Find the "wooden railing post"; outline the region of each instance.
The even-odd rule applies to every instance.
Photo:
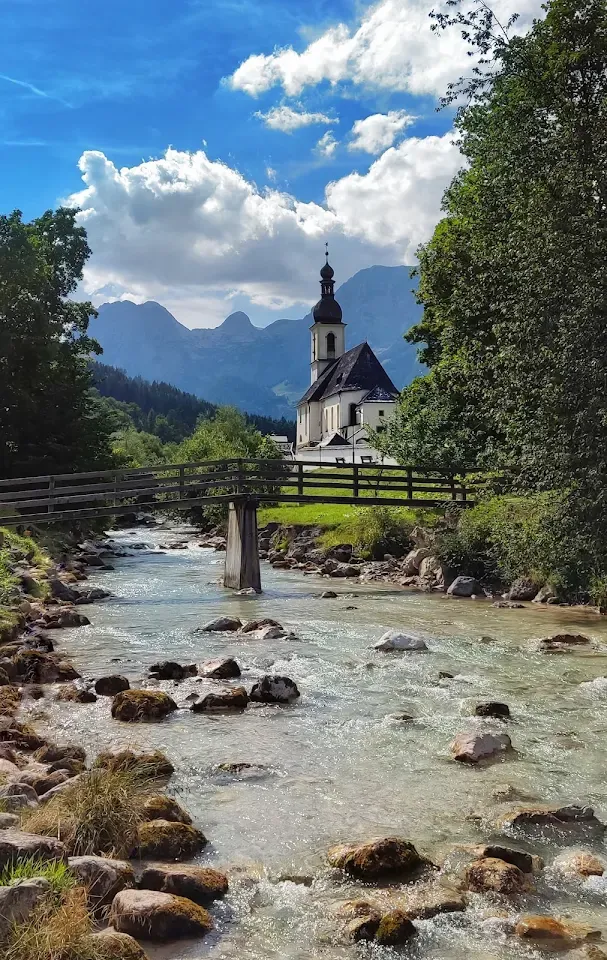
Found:
[[[303,498],[304,492],[304,482],[303,463],[298,463],[298,476],[297,480],[298,490],[298,495]]]
[[[413,499],[413,471],[412,467],[407,467],[407,485],[408,499],[411,500]]]
[[[353,464],[353,496],[358,499],[359,493],[359,469],[358,464]]]
[[[185,498],[185,467],[183,464],[179,466],[179,499],[182,500]]]
[[[52,513],[54,510],[55,481],[55,476],[50,476],[48,485],[49,489],[49,494],[48,513]]]
[[[451,497],[452,501],[456,501],[457,499],[457,493],[456,489],[455,480],[453,476],[452,475],[450,479],[451,493]]]

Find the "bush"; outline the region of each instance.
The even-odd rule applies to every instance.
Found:
[[[9,934],[8,940],[3,946],[2,960],[106,960],[110,960],[110,955],[91,937],[92,923],[87,908],[85,888],[75,888],[68,891],[58,906],[51,898],[34,912],[28,921],[13,926]]]
[[[364,555],[380,559],[387,553],[400,556],[408,550],[411,532],[415,524],[411,510],[407,508],[376,506],[356,509],[351,526],[351,534],[352,544]]]
[[[23,827],[30,832],[42,835],[58,837],[64,842],[72,855],[107,855],[119,858],[128,857],[137,846],[138,826],[145,818],[143,808],[145,799],[155,790],[154,780],[145,780],[134,772],[93,769],[84,774],[73,784],[59,792],[46,804],[26,812],[23,818]]]
[[[587,531],[579,516],[579,500],[571,495],[550,492],[521,496],[494,496],[463,512],[455,529],[441,533],[437,540],[437,554],[452,571],[507,584],[519,577],[528,577],[539,583],[549,583],[560,596],[571,601],[586,602],[591,599],[600,604],[607,599],[607,579],[602,559],[593,549],[591,531]]]

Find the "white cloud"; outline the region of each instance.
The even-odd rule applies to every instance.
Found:
[[[367,10],[356,29],[352,30],[343,24],[332,27],[311,43],[300,53],[289,47],[277,50],[268,55],[258,54],[251,56],[241,64],[228,80],[231,87],[255,96],[275,86],[281,86],[289,96],[298,96],[305,87],[327,81],[333,85],[346,80],[368,86],[417,94],[443,95],[448,84],[470,69],[471,61],[467,54],[468,48],[457,28],[436,34],[430,30],[429,12],[437,5],[433,0],[381,0],[378,4]],[[496,0],[490,5],[501,21],[506,20],[515,11],[521,15],[516,30],[524,30],[533,17],[541,12],[540,0]]]
[[[358,150],[373,154],[377,154],[393,145],[398,135],[402,131],[414,121],[415,117],[402,110],[395,110],[385,114],[374,114],[355,122],[352,128],[352,139],[349,145],[349,150]]]
[[[268,165],[266,168],[266,176],[269,181],[274,182],[277,180],[277,170]]]
[[[428,238],[440,214],[441,195],[462,160],[450,136],[408,139],[376,160],[365,174],[354,173],[328,185],[324,204],[300,201],[292,195],[270,187],[262,190],[229,165],[209,159],[203,150],[191,153],[168,149],[164,157],[119,169],[100,151],[86,151],[79,162],[86,187],[67,201],[81,208],[80,220],[87,230],[93,254],[85,272],[84,290],[98,302],[109,289],[114,297],[128,296],[170,303],[180,317],[175,304],[182,301],[190,319],[200,303],[199,325],[213,325],[220,317],[227,297],[246,296],[254,303],[276,311],[298,302],[311,302],[316,294],[316,277],[325,239],[331,240],[333,263],[340,281],[372,263],[411,263],[418,243]]]
[[[331,124],[338,123],[338,120],[320,112],[307,112],[303,109],[297,110],[285,105],[270,109],[267,113],[256,112],[255,116],[262,120],[267,127],[289,133],[302,127],[318,124]]]
[[[339,144],[331,131],[327,131],[320,139],[317,143],[315,149],[317,153],[324,157],[329,158],[333,156]]]

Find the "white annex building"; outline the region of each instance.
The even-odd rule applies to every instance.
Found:
[[[297,404],[297,458],[337,460],[367,462],[381,459],[381,455],[369,446],[366,430],[369,426],[380,433],[393,411],[399,392],[366,341],[347,351],[345,347],[345,325],[342,319],[342,310],[334,295],[334,272],[328,261],[328,252],[327,261],[321,270],[321,298],[313,309],[313,323],[311,327],[311,386]]]

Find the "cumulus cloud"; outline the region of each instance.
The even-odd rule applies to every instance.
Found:
[[[268,55],[256,54],[248,57],[227,80],[231,87],[256,96],[274,86],[281,86],[289,96],[298,96],[304,88],[326,81],[334,85],[343,81],[380,88],[417,94],[442,95],[449,83],[471,68],[467,45],[456,28],[437,35],[430,30],[429,12],[438,4],[428,0],[382,0],[366,12],[354,30],[341,23],[331,28],[311,43],[300,53],[290,47],[277,50]],[[514,11],[521,15],[516,29],[524,29],[541,10],[540,0],[496,0],[491,6],[500,20],[507,20]]]
[[[338,120],[320,112],[307,112],[302,109],[295,109],[289,106],[283,105],[271,109],[265,114],[259,111],[254,115],[262,120],[267,127],[289,133],[302,127],[318,124],[331,124],[338,123]]]
[[[336,150],[339,144],[331,131],[327,131],[319,140],[316,145],[315,150],[321,156],[328,158],[332,157]]]
[[[398,135],[402,131],[414,121],[415,117],[402,110],[395,110],[385,114],[375,114],[355,122],[352,128],[352,139],[349,145],[349,149],[355,151],[362,151],[372,154],[377,154],[393,145]]]
[[[366,174],[353,173],[327,186],[324,203],[302,202],[292,195],[270,187],[262,190],[236,170],[219,161],[213,161],[201,150],[191,153],[169,149],[162,158],[119,169],[100,151],[86,151],[79,160],[85,188],[67,201],[81,208],[80,220],[86,228],[93,254],[85,273],[85,292],[98,299],[110,288],[117,295],[172,303],[206,304],[211,313],[200,318],[199,325],[211,325],[219,319],[220,303],[228,296],[246,295],[254,303],[276,309],[315,298],[315,279],[325,239],[330,240],[341,279],[372,263],[411,263],[418,243],[427,239],[440,215],[440,196],[462,160],[450,136],[407,139],[375,161]]]

